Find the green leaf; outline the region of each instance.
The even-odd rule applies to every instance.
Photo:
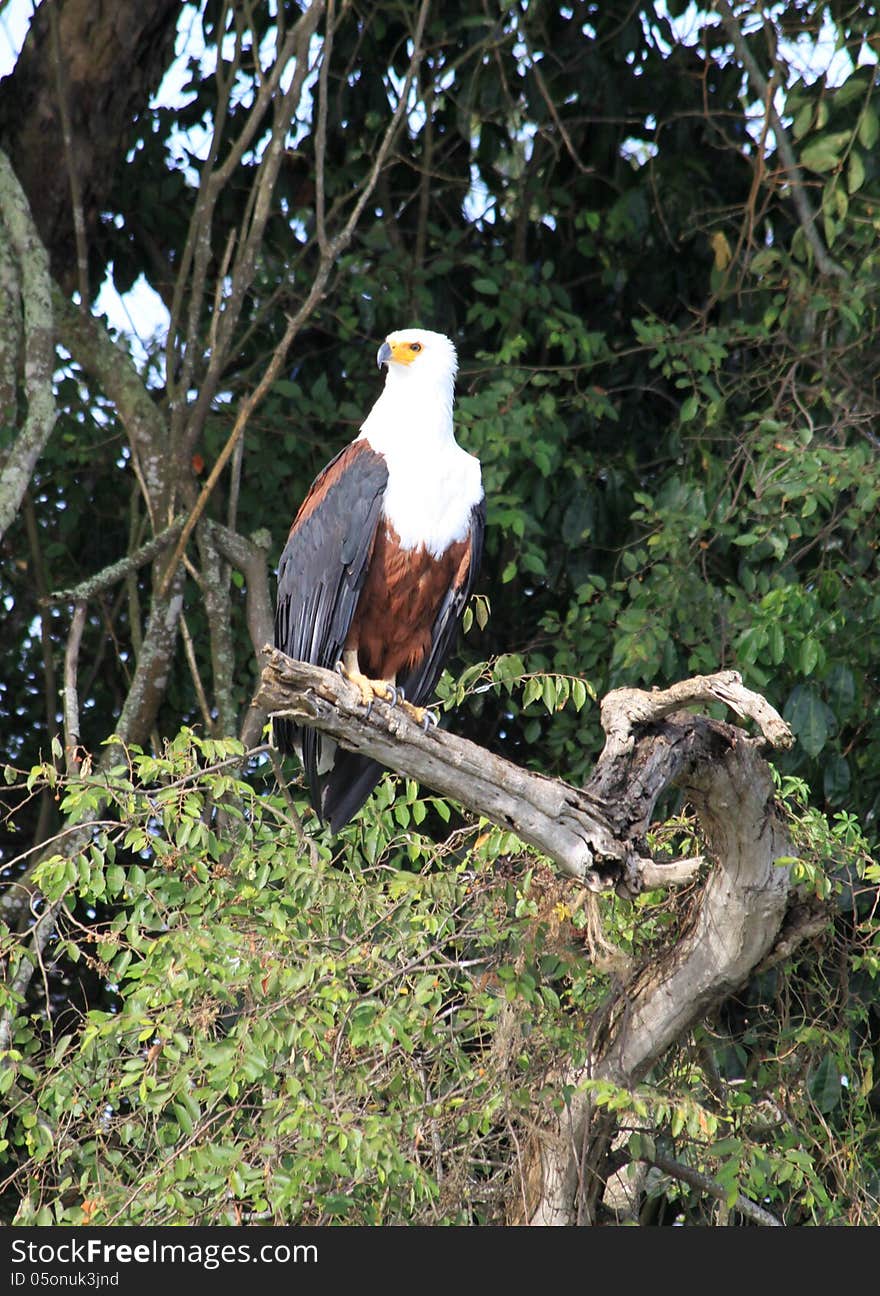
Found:
[[[814,757],[821,752],[827,741],[832,728],[833,716],[829,709],[814,690],[808,686],[798,685],[791,692],[784,708],[784,717],[792,729],[796,738],[809,756]]]
[[[826,800],[833,804],[839,804],[850,791],[851,783],[851,772],[849,762],[845,757],[833,753],[825,762],[823,770],[823,790]]]
[[[808,131],[812,123],[814,107],[812,102],[807,102],[798,112],[795,117],[792,128],[792,134],[797,141]]]
[[[873,106],[867,105],[860,119],[858,129],[858,138],[861,145],[868,150],[873,149],[880,134],[880,121]]]
[[[801,645],[800,658],[800,667],[802,674],[808,676],[812,674],[820,658],[820,648],[818,643],[812,638],[805,638]]]
[[[687,423],[693,420],[699,408],[699,402],[697,396],[692,394],[682,404],[679,417],[681,423]]]
[[[542,696],[543,687],[543,683],[540,677],[532,677],[525,681],[523,692],[522,704],[524,708],[529,706],[533,702]]]
[[[840,164],[842,154],[851,139],[848,131],[832,133],[822,137],[807,147],[801,152],[800,159],[802,165],[808,169],[823,173],[830,171]]]
[[[811,1097],[820,1111],[826,1114],[831,1112],[840,1104],[842,1095],[841,1073],[835,1058],[829,1054],[825,1056],[808,1076],[807,1087]]]
[[[860,189],[865,180],[865,168],[861,156],[858,151],[853,150],[851,154],[847,171],[847,190],[851,194]]]

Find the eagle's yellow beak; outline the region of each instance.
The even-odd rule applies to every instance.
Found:
[[[380,368],[392,362],[406,366],[410,365],[424,348],[422,342],[415,340],[402,340],[392,334],[381,346],[377,355],[377,363]]]

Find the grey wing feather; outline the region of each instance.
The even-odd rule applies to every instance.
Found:
[[[293,658],[332,670],[341,656],[370,560],[388,474],[383,458],[355,442],[337,455],[315,481],[294,524],[279,563],[274,645]],[[291,720],[277,719],[272,723],[276,744],[282,752],[300,751],[314,805],[320,806],[319,737],[315,730],[298,728]]]

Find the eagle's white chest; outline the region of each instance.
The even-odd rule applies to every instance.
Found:
[[[395,530],[403,550],[423,547],[437,558],[452,544],[465,538],[469,532],[472,509],[483,496],[479,462],[453,442],[443,453],[421,456],[411,453],[386,456],[389,474],[383,508],[385,518]]]
[[[424,548],[437,558],[452,544],[465,538],[469,532],[472,510],[483,497],[480,462],[460,447],[454,439],[450,408],[441,404],[435,419],[426,416],[424,405],[414,417],[414,410],[397,408],[386,397],[378,402],[362,429],[361,438],[386,459],[388,477],[383,508],[384,517],[396,532],[402,549]]]

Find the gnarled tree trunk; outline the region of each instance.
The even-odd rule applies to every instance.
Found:
[[[0,82],[0,140],[29,199],[37,229],[49,255],[54,276],[67,292],[79,287],[88,267],[77,265],[91,245],[118,167],[123,163],[133,118],[145,108],[166,69],[175,36],[180,0],[140,0],[135,4],[104,0],[45,0],[38,6],[21,53],[12,72]],[[55,166],[47,167],[47,157],[55,157]]]

